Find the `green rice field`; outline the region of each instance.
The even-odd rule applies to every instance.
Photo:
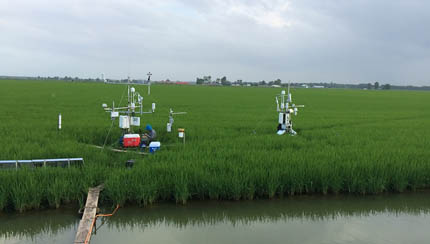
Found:
[[[116,146],[121,133],[116,120],[113,125],[109,114],[103,111],[101,103],[126,102],[126,85],[45,81],[26,81],[0,80],[0,160],[83,157],[86,163],[81,167],[63,168],[26,168],[0,169],[0,211],[14,211],[60,206],[71,203],[83,204],[89,187],[104,183],[106,188],[101,194],[101,202],[107,204],[150,204],[156,201],[172,201],[183,203],[191,199],[218,199],[233,200],[280,197],[301,194],[374,194],[385,192],[398,192],[430,188],[430,93],[417,91],[318,89],[292,89],[293,102],[306,105],[292,121],[298,136],[276,135],[277,117],[275,95],[280,93],[281,88],[188,86],[186,85],[152,85],[150,96],[146,96],[146,86],[134,86],[144,97],[145,106],[148,111],[152,102],[157,104],[156,113],[142,116],[142,129],[149,122],[157,132],[161,145],[161,150],[152,155],[113,152],[108,149]],[[188,114],[175,116],[174,133],[166,133],[169,107]],[[175,131],[179,127],[186,130],[186,144],[181,144]],[[125,168],[125,162],[130,159],[136,160],[133,169]],[[63,119],[62,131],[57,130],[59,112]],[[93,146],[107,144],[106,149],[102,150]]]

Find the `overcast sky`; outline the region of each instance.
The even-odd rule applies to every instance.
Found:
[[[279,78],[284,81],[315,82],[361,83],[374,82],[398,84],[430,85],[430,0],[311,0],[278,1],[274,0],[160,0],[156,1],[138,0],[0,0],[0,75],[100,77],[101,72],[108,78],[144,78],[148,71],[153,72],[153,79],[194,80],[197,76],[210,75],[214,77],[226,76],[231,81],[242,79],[246,81],[273,80]]]

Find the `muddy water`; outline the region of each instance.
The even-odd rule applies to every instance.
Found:
[[[430,243],[430,192],[421,193],[358,197],[350,196],[302,196],[284,199],[231,202],[223,202],[207,201],[191,202],[185,206],[170,204],[158,204],[147,208],[129,207],[120,209],[115,215],[104,222],[100,219],[97,224],[97,232],[92,239],[92,244],[103,243],[243,243],[388,243]],[[32,212],[23,214],[0,214],[0,243],[72,243],[79,220],[75,209],[62,209]]]

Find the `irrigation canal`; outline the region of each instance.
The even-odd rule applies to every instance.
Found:
[[[132,207],[120,208],[114,216],[105,219],[104,224],[102,218],[97,221],[97,231],[91,239],[91,244],[104,243],[246,243],[391,243],[430,243],[430,192],[421,192],[372,196],[298,196],[284,199],[229,202],[206,201],[190,202],[185,206],[165,203],[144,208]],[[74,206],[60,209],[33,211],[21,214],[16,213],[12,214],[0,213],[0,243],[73,243],[80,219]]]

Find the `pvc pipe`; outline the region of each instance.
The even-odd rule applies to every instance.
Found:
[[[58,119],[58,129],[61,130],[62,122],[62,117],[60,112]]]

